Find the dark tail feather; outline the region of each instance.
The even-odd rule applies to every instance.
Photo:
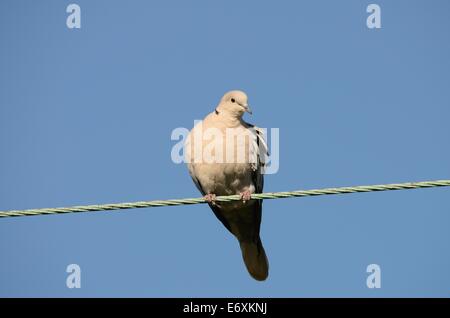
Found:
[[[268,260],[266,255],[260,238],[258,238],[257,242],[241,241],[239,242],[244,262],[249,273],[253,278],[259,281],[263,281],[268,277],[268,273],[269,267]]]

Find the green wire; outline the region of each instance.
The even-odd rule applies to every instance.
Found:
[[[52,208],[31,209],[23,210],[0,211],[0,217],[11,217],[55,214],[83,212],[105,211],[156,207],[185,205],[206,203],[205,198],[188,198],[184,199],[161,200],[149,201],[143,201],[127,203],[75,206],[68,207]],[[362,186],[333,188],[329,188],[283,192],[252,194],[250,198],[259,200],[266,199],[273,199],[325,195],[367,192],[399,190],[450,186],[450,180],[437,180],[435,181],[430,181],[390,184]],[[220,202],[236,201],[243,199],[238,195],[231,195],[229,196],[217,196],[215,201]]]

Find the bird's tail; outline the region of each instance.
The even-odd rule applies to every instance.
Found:
[[[253,278],[259,281],[263,281],[268,277],[268,273],[269,267],[268,260],[260,238],[256,242],[248,241],[239,241],[242,254],[244,262],[249,273]]]

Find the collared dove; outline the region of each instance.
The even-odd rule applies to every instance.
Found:
[[[260,237],[260,227],[262,212],[262,200],[251,200],[251,193],[261,193],[263,189],[263,171],[267,147],[261,129],[245,122],[242,118],[245,111],[251,114],[246,93],[240,91],[230,91],[224,95],[215,110],[206,116],[204,120],[196,124],[186,139],[185,150],[186,160],[190,174],[196,186],[204,196],[215,215],[232,234],[238,239],[244,262],[248,271],[253,278],[260,281],[265,280],[268,275],[269,264]],[[215,196],[239,194],[243,200],[228,202],[215,202]]]

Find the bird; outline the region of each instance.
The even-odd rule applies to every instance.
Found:
[[[246,93],[240,90],[233,90],[224,94],[216,108],[201,121],[197,123],[187,136],[185,144],[185,157],[190,176],[217,218],[225,227],[238,240],[244,263],[251,277],[258,281],[263,281],[267,279],[269,272],[269,263],[260,236],[260,228],[262,216],[262,200],[251,199],[252,193],[262,193],[264,182],[264,168],[268,152],[263,130],[242,120],[244,113],[252,114]],[[215,202],[216,196],[223,195],[240,195],[241,200],[228,202]]]

